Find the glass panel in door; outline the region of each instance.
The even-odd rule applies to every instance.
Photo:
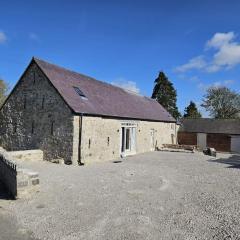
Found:
[[[121,152],[124,152],[125,150],[125,128],[123,127],[121,128],[122,132],[121,133],[122,137],[121,142]]]
[[[126,145],[125,149],[127,150],[131,150],[131,137],[130,128],[126,128]]]

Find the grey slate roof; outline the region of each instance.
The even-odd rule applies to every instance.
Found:
[[[179,131],[201,133],[214,133],[235,134],[240,134],[240,119],[216,119],[204,118],[201,118],[197,119],[183,119]]]
[[[135,119],[159,121],[172,122],[176,121],[159,103],[152,99],[129,92],[123,89],[104,82],[99,81],[93,78],[77,73],[35,58],[32,59],[37,64],[47,77],[65,101],[72,110],[76,113],[80,113],[88,115],[94,115],[116,117]],[[82,93],[87,97],[85,98],[78,95],[74,88],[75,87],[79,88]]]

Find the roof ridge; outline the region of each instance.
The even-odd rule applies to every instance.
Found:
[[[33,57],[34,60],[40,61],[50,65],[54,65],[52,66],[56,67],[60,69],[64,69],[63,70],[79,75],[80,75],[84,77],[89,78],[96,81],[102,82],[102,81],[95,79],[94,78],[84,74],[71,70],[62,66],[60,66],[54,63],[47,61],[44,60],[39,58]]]

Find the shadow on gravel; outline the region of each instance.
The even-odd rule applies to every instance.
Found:
[[[227,167],[230,168],[235,168],[240,169],[240,155],[234,155],[236,154],[229,156],[229,158],[225,158],[213,159],[207,161],[212,162],[214,162],[226,164],[231,165]]]

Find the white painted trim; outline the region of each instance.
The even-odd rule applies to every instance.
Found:
[[[124,157],[127,156],[136,154],[136,142],[137,144],[136,135],[137,123],[134,121],[125,121],[121,123],[120,144],[120,156]],[[129,129],[130,137],[130,149],[128,150],[126,150],[126,129],[128,129]],[[124,150],[122,153],[122,128],[124,128],[125,129],[124,132]]]

